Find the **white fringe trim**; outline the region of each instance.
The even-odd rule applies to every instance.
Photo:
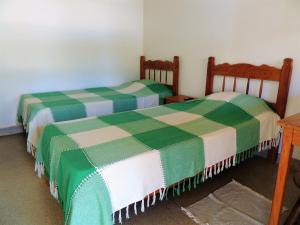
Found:
[[[127,206],[126,209],[126,219],[129,219],[130,218],[129,213],[129,206]]]
[[[134,212],[136,216],[137,214],[137,205],[136,207],[137,202],[135,202],[134,205]]]
[[[118,220],[121,225],[122,223],[122,210],[123,209],[119,210],[119,216]]]
[[[56,199],[58,199],[58,193],[57,186],[54,182],[50,181],[52,182],[49,182],[50,190],[51,195]]]
[[[44,176],[44,164],[42,163],[35,162],[35,170],[34,168],[35,172],[40,179],[43,174]]]
[[[144,204],[144,198],[141,202],[141,212],[143,213],[145,211]]]
[[[30,154],[35,158],[36,149],[36,145],[35,147],[30,141],[27,141],[27,152]]]
[[[156,201],[156,194],[157,193],[153,192],[153,197],[151,206],[152,204],[152,207],[155,203]]]
[[[150,205],[150,195],[148,193],[147,200],[147,207],[151,206]]]

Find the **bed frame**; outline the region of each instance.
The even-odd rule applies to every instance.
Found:
[[[178,95],[179,72],[179,58],[178,56],[174,56],[173,61],[151,60],[146,60],[145,56],[141,56],[140,61],[140,79],[148,79],[155,80],[161,83],[168,85],[172,88],[173,92],[174,95]],[[172,85],[168,84],[169,77],[170,73],[167,72],[172,72]],[[164,79],[162,79],[163,77],[163,73],[164,75]]]
[[[274,81],[279,83],[276,102],[272,103],[268,102],[272,109],[282,118],[285,116],[286,107],[289,89],[292,70],[292,64],[293,60],[290,58],[284,58],[283,64],[281,68],[277,68],[267,65],[256,66],[254,65],[244,63],[234,64],[230,64],[226,63],[222,64],[215,64],[215,57],[209,57],[208,62],[207,71],[206,90],[205,95],[213,94],[213,87],[214,75],[223,76],[222,92],[225,88],[226,77],[234,77],[234,83],[232,89],[234,92],[236,89],[236,82],[237,78],[247,78],[246,95],[249,91],[249,86],[250,80],[260,80],[259,98],[261,98],[263,87],[264,81]]]
[[[260,80],[259,97],[260,98],[262,97],[263,85],[264,81],[274,81],[279,83],[276,102],[275,103],[267,102],[272,109],[282,118],[284,118],[285,114],[288,95],[292,71],[292,64],[293,60],[290,58],[284,58],[283,64],[281,68],[277,68],[267,65],[256,66],[254,65],[244,63],[232,64],[225,63],[223,64],[215,64],[215,58],[210,56],[208,60],[207,73],[206,88],[205,95],[213,94],[213,82],[215,76],[223,76],[222,91],[224,91],[225,87],[226,77],[233,77],[234,81],[232,91],[236,92],[236,86],[237,78],[247,78],[246,95],[249,91],[249,86],[250,80]],[[276,163],[278,152],[277,148],[272,147],[272,148],[268,153],[268,159]]]

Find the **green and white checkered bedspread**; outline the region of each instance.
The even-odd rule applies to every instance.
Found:
[[[104,87],[62,92],[54,92],[30,94],[23,95],[20,101],[18,111],[18,121],[23,124],[28,134],[28,143],[27,148],[28,152],[31,152],[31,147],[36,147],[43,127],[49,123],[77,119],[86,117],[106,115],[112,113],[157,106],[163,102],[164,97],[171,96],[172,94],[170,87],[150,80],[138,80],[140,81],[128,82],[119,86],[110,88]]]
[[[155,202],[155,194],[150,203],[149,195],[159,189],[161,200],[171,185],[177,184],[180,193],[180,181],[191,182],[192,177],[195,186],[199,181],[199,173],[203,172],[203,180],[236,163],[246,157],[250,149],[265,149],[274,144],[279,132],[276,123],[279,117],[267,105],[263,100],[243,94],[220,92],[204,98],[182,103],[171,104],[148,109],[119,113],[111,115],[49,125],[45,128],[37,149],[36,170],[39,175],[45,172],[50,182],[51,193],[61,201],[64,210],[65,224],[94,224],[105,225],[113,223],[112,214],[116,213],[121,221],[121,211],[125,210],[128,218],[128,206],[133,203],[136,212],[137,202],[141,201],[141,211],[145,211],[145,206]]]

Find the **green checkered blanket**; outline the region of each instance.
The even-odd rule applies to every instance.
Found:
[[[119,86],[110,88],[104,87],[62,92],[54,92],[30,94],[23,95],[20,101],[18,111],[18,121],[23,124],[28,134],[28,144],[27,151],[31,153],[32,147],[36,147],[43,127],[49,123],[77,119],[87,117],[105,115],[117,112],[157,106],[162,103],[164,98],[172,95],[172,91],[168,86],[149,80],[138,80],[140,81],[128,82]]]
[[[146,206],[154,203],[156,198],[163,199],[169,187],[176,184],[177,194],[185,190],[186,184],[190,188],[193,182],[195,186],[199,183],[201,172],[203,181],[210,177],[250,156],[254,150],[267,149],[275,145],[278,132],[276,122],[279,117],[267,105],[263,100],[243,94],[220,92],[204,98],[181,103],[170,104],[153,108],[120,113],[111,115],[49,125],[44,130],[37,149],[36,170],[40,175],[44,172],[49,178],[51,193],[62,202],[66,224],[99,224],[103,225],[112,224],[116,215],[122,222],[122,210],[126,212],[126,218],[129,218],[129,206],[133,207],[137,213],[137,202],[142,202],[138,205],[143,212]],[[160,196],[150,194],[160,192]]]

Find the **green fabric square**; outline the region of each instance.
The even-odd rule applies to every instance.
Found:
[[[90,119],[86,119],[74,120],[69,122],[63,123],[57,123],[56,126],[62,131],[66,134],[70,134],[75,133],[87,131],[95,129],[99,129],[110,125],[102,121],[98,118],[88,118]]]
[[[165,115],[178,112],[179,111],[166,107],[167,105],[164,106],[161,106],[153,108],[145,109],[138,110],[137,112],[144,115],[151,117],[156,117]]]
[[[67,216],[65,213],[65,224],[73,224],[85,225],[83,224],[91,225],[95,224],[95,220],[99,224],[107,225],[106,224],[113,225],[112,216],[112,208],[109,191],[108,190],[104,180],[99,174],[94,174],[88,178],[76,192],[76,197],[72,199],[72,205]]]
[[[156,149],[160,149],[167,146],[172,145],[194,138],[195,136],[191,134],[181,130],[175,127],[171,126],[154,130],[152,130],[147,132],[134,135],[134,137],[143,143],[151,148]]]
[[[131,93],[131,95],[133,95],[137,97],[149,96],[157,94],[158,93],[153,92],[153,91],[146,87],[143,88],[135,92]]]
[[[212,100],[206,99],[201,101],[200,100],[199,104],[198,104],[191,108],[187,109],[187,113],[188,112],[200,115],[204,115],[210,112],[211,112],[216,109],[225,104],[225,102],[224,101]]]
[[[204,117],[201,118],[193,121],[178,125],[177,127],[185,131],[193,134],[197,136],[201,136],[201,135],[213,132],[226,127],[225,125],[212,121]]]
[[[231,103],[241,108],[253,116],[256,116],[260,114],[265,112],[270,111],[270,107],[266,104],[266,102],[261,99],[251,96],[242,94],[243,95],[240,95],[231,100]]]
[[[149,84],[147,87],[151,90],[156,93],[167,93],[165,92],[170,93],[170,91],[172,96],[172,91],[171,93],[172,89],[170,88],[171,87],[163,84],[157,83],[152,83],[154,84]]]
[[[151,84],[146,87],[148,88],[154,92],[158,94],[159,94],[159,103],[160,105],[165,103],[165,98],[173,95],[173,91],[171,87],[167,85],[159,83],[153,83],[155,84]]]
[[[47,158],[48,156],[50,145],[51,138],[57,136],[64,135],[64,131],[63,133],[58,127],[53,124],[49,124],[51,125],[47,125],[43,130],[40,138],[38,144],[37,148],[36,161],[40,163],[42,163],[45,158],[43,155],[44,153]]]
[[[147,86],[153,84],[157,83],[159,82],[152,80],[145,79],[141,80],[139,80],[135,81],[143,84]]]
[[[96,96],[92,97],[87,97],[79,99],[77,100],[83,103],[96,102],[100,102],[109,101],[111,100],[108,100],[100,96]]]
[[[232,127],[236,125],[247,121],[253,118],[253,117],[237,106],[236,106],[231,103],[225,103],[225,104],[221,106],[215,110],[205,115],[205,117],[213,121]]]
[[[55,92],[50,92],[40,93],[36,93],[32,94],[32,96],[36,97],[42,100],[46,100],[52,97],[64,96],[66,95],[62,92],[58,92],[59,91]]]
[[[135,121],[142,120],[147,118],[149,118],[141,114],[134,111],[130,111],[128,112],[127,112],[115,114],[99,117],[100,120],[104,121],[104,122],[112,125],[116,125],[124,123],[127,123]]]
[[[260,140],[260,123],[257,119],[253,118],[251,119],[242,123],[238,124],[237,123],[234,127],[236,128],[237,142],[237,153],[247,150],[258,145]]]
[[[43,102],[43,105],[50,108],[51,107],[57,107],[67,105],[77,104],[80,103],[78,100],[70,98],[70,97],[65,96],[64,99],[64,100],[51,101],[47,101]]]
[[[86,158],[84,153],[79,149],[78,150],[68,151],[62,153],[59,161],[59,170],[57,182],[58,188],[59,198],[63,204],[64,213],[66,216],[67,209],[69,209],[71,201],[71,197],[78,186],[85,177],[92,173],[96,170],[90,163]]]
[[[93,93],[100,96],[104,96],[118,94],[118,92],[117,92],[111,88],[105,87],[100,87],[96,88],[92,88],[84,89],[88,92]]]
[[[102,144],[96,145],[85,149],[86,153],[87,154],[90,161],[96,166],[100,168],[101,168],[106,165],[125,159],[142,153],[151,150],[150,148],[139,142],[134,138],[132,137],[127,137],[120,139],[116,140]]]
[[[52,113],[53,118],[56,122],[70,120],[82,118],[87,116],[86,115],[85,106],[79,101],[75,99],[69,99],[64,101],[44,102],[44,106],[49,107]]]
[[[39,98],[43,103],[50,102],[63,101],[68,100],[71,98],[67,96],[62,92],[48,92],[46,93],[41,93],[31,94],[35,97]]]
[[[50,181],[56,180],[58,165],[60,158],[62,152],[67,151],[74,150],[79,148],[78,144],[72,139],[68,136],[54,136],[49,139],[50,144],[48,149],[46,149],[42,152],[43,154],[44,165],[45,170],[48,174],[48,177]]]
[[[204,148],[202,139],[198,138],[193,138],[188,140],[180,142],[175,145],[165,147],[160,150],[163,168],[165,176],[165,183],[167,187],[182,180],[185,178],[194,176],[201,171],[203,171],[205,165]]]
[[[105,96],[105,98],[113,101],[113,104],[114,112],[119,112],[133,110],[137,108],[137,104],[136,97],[131,95],[123,94],[117,94],[113,95],[109,95]]]
[[[144,133],[145,132],[152,130],[158,129],[169,126],[166,124],[151,118],[147,119],[145,119],[131,122],[119,124],[118,126],[124,130],[132,134]]]
[[[46,126],[43,131],[40,139],[38,143],[36,158],[36,162],[40,163],[44,163],[44,166],[46,174],[48,175],[55,169],[51,168],[50,164],[53,163],[57,162],[56,160],[52,160],[53,156],[59,159],[60,155],[61,152],[65,150],[78,148],[78,145],[72,140],[67,136],[65,136],[65,133],[56,126],[53,124]]]
[[[168,104],[165,106],[171,109],[182,111],[187,111],[197,106],[203,102],[205,100],[203,99],[199,99],[191,101],[177,103],[173,104]]]

